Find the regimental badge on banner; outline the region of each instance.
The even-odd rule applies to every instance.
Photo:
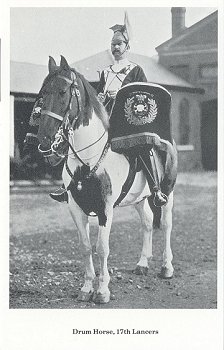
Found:
[[[135,92],[129,95],[132,96],[126,100],[124,108],[125,116],[129,124],[140,125],[148,124],[152,122],[153,122],[157,115],[157,106],[156,102],[153,98],[153,95],[145,92],[144,93],[140,92]]]

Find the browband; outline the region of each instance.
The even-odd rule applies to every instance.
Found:
[[[66,81],[71,84],[74,82],[70,79],[61,75],[58,75],[57,78],[60,78]]]

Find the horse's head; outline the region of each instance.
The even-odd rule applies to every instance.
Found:
[[[39,127],[37,136],[40,143],[39,148],[40,151],[47,155],[51,152],[57,151],[58,145],[63,141],[62,136],[66,136],[66,132],[68,132],[68,126],[72,126],[77,118],[81,108],[81,94],[84,99],[84,88],[80,81],[78,81],[75,71],[70,68],[65,58],[62,55],[61,59],[60,66],[57,66],[53,58],[50,56],[48,65],[49,73],[44,82],[37,98],[41,100],[41,114],[39,122]]]
[[[43,83],[42,87],[39,93],[36,104],[41,100],[41,107],[37,106],[36,110],[41,110],[38,123],[39,127],[37,136],[39,141],[39,151],[43,153],[47,157],[52,154],[66,155],[68,148],[68,141],[70,130],[72,133],[74,129],[78,129],[82,125],[87,127],[94,111],[101,121],[106,129],[109,127],[109,119],[105,109],[96,96],[96,92],[83,76],[75,70],[70,68],[65,58],[61,56],[60,66],[57,66],[55,60],[50,56],[48,65],[49,73]],[[35,107],[34,112],[35,115]]]

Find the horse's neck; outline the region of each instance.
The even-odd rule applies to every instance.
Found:
[[[81,125],[79,128],[74,130],[74,134],[70,139],[70,143],[79,156],[85,163],[89,163],[91,167],[91,165],[95,165],[100,157],[104,147],[107,141],[108,135],[100,119],[96,116],[94,111],[92,117],[89,121],[89,125],[85,126]],[[74,157],[70,148],[69,155],[70,153],[70,162]]]

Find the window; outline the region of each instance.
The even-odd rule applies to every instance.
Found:
[[[180,116],[179,123],[179,144],[182,145],[188,145],[190,140],[190,127],[189,108],[189,103],[187,99],[185,97],[181,102],[179,108],[179,118]]]

